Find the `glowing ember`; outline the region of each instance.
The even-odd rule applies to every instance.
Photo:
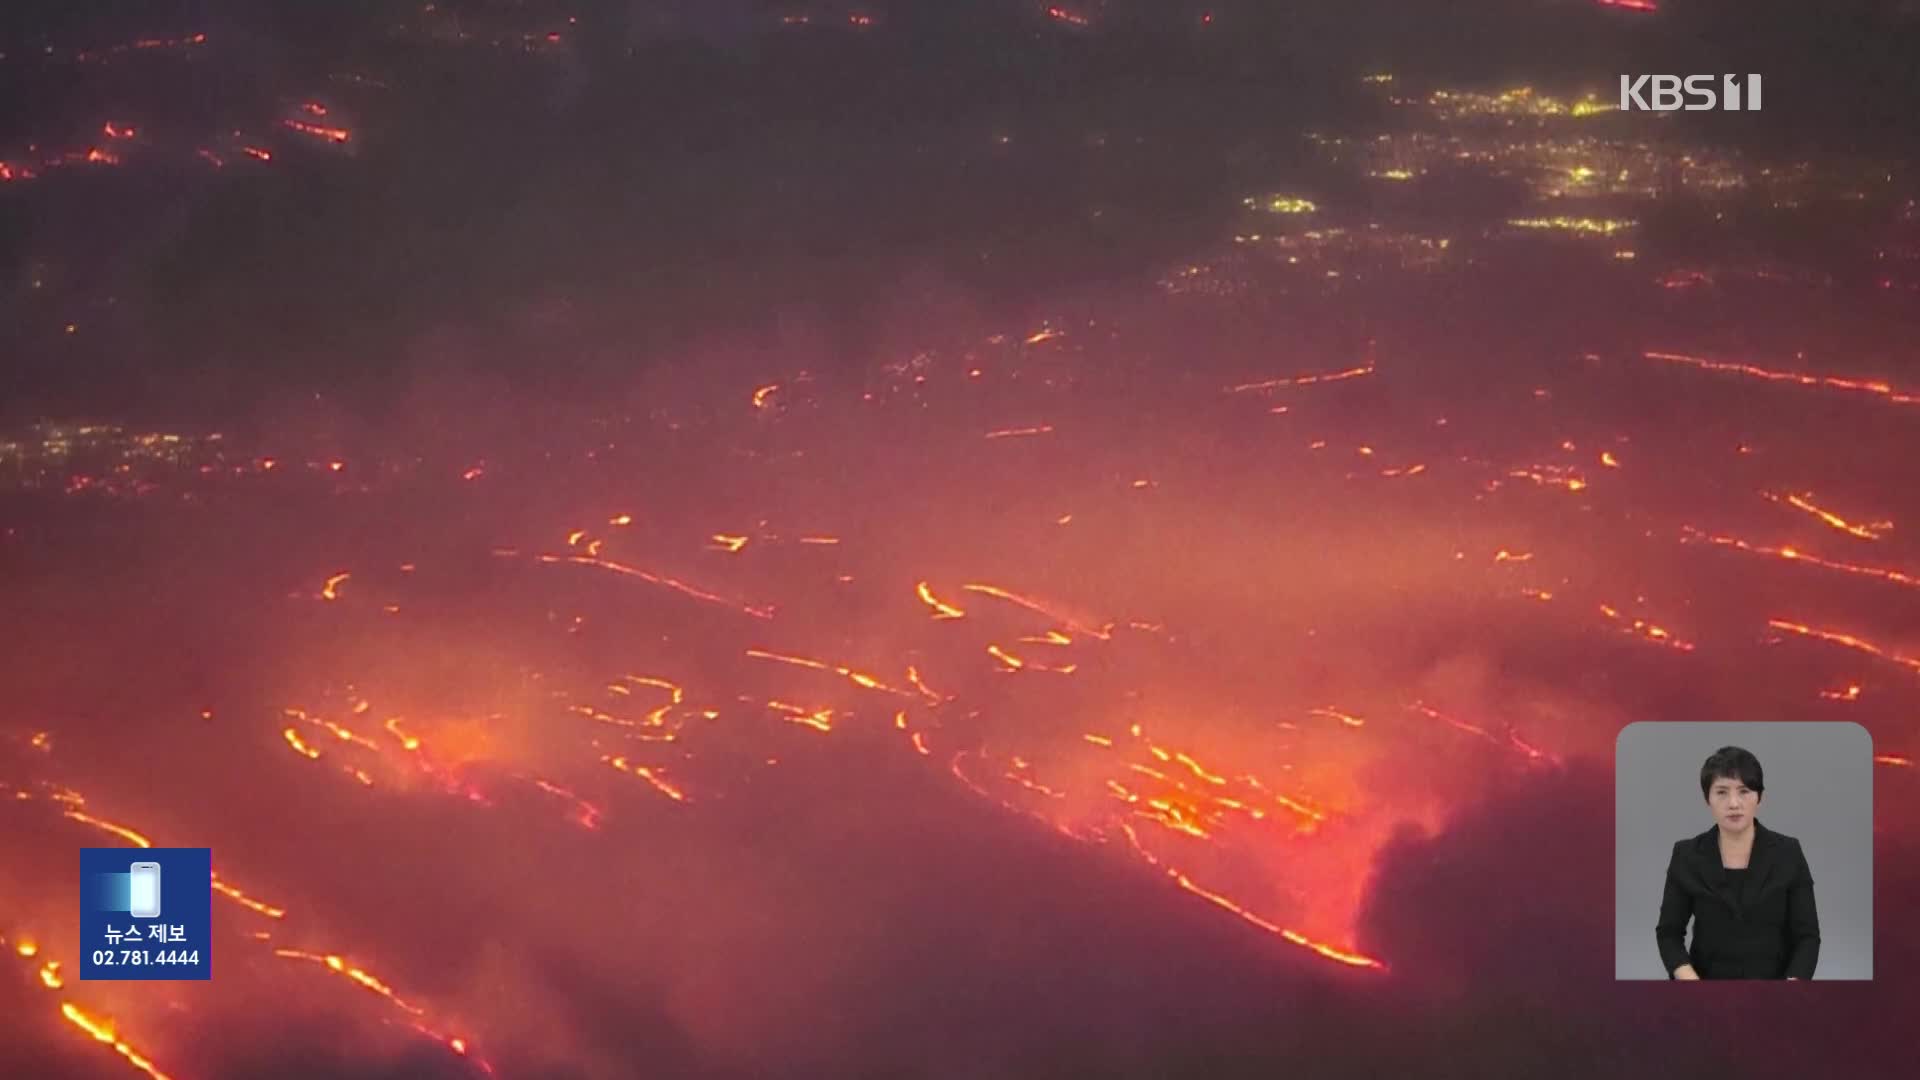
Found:
[[[283,125],[295,131],[335,144],[346,144],[352,137],[351,132],[346,129],[315,124],[305,121],[290,119],[283,121]]]

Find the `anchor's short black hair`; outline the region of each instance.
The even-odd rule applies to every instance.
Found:
[[[1725,746],[1716,751],[1705,760],[1700,773],[1700,783],[1703,799],[1707,798],[1714,781],[1721,778],[1738,780],[1758,794],[1764,794],[1764,771],[1758,759],[1746,749],[1735,746]]]

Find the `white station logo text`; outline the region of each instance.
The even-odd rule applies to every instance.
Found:
[[[1760,111],[1762,100],[1762,78],[1759,74],[1729,75],[1660,75],[1620,76],[1620,95],[1619,108],[1623,111],[1702,111],[1718,109],[1728,111]]]

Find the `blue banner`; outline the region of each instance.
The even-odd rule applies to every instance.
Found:
[[[80,854],[80,979],[85,980],[210,980],[210,943],[211,875],[210,848],[82,848]]]

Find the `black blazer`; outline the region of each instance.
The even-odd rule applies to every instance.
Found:
[[[1820,940],[1811,873],[1798,840],[1767,829],[1756,820],[1754,845],[1744,886],[1736,893],[1720,861],[1717,826],[1673,846],[1655,938],[1670,979],[1675,968],[1688,963],[1704,979],[1812,977],[1817,962]],[[1694,922],[1692,944],[1683,945],[1689,918]]]

